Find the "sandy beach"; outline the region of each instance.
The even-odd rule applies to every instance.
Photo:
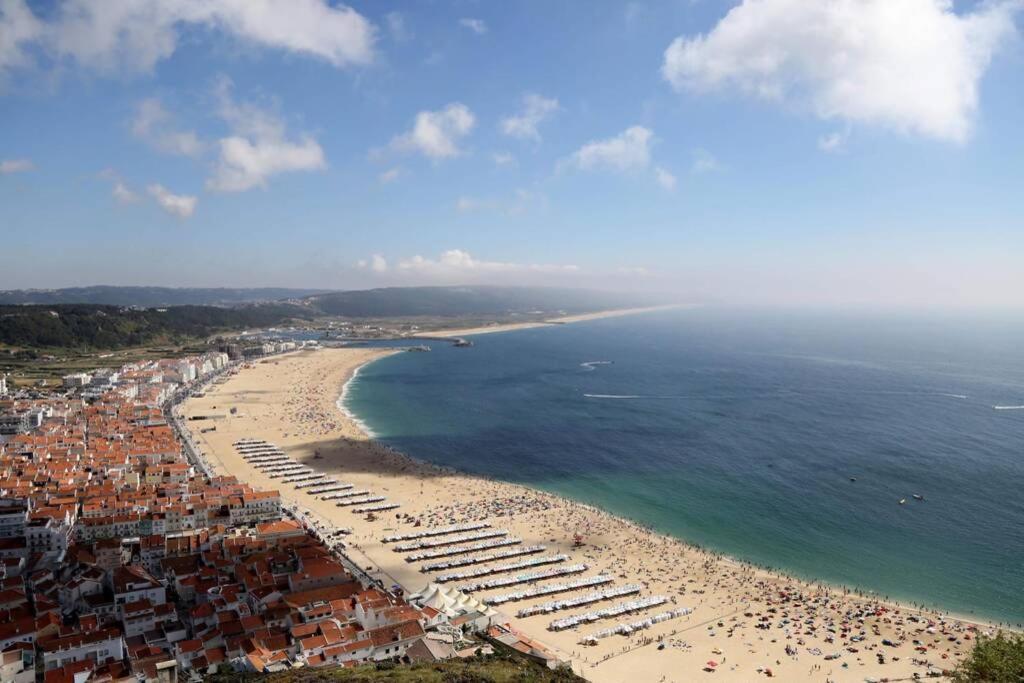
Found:
[[[257,362],[184,405],[185,416],[205,415],[209,419],[190,423],[195,438],[215,468],[262,488],[280,490],[283,499],[338,527],[353,529],[346,539],[351,557],[386,582],[416,593],[444,570],[421,573],[425,561],[408,563],[382,537],[415,531],[415,520],[425,528],[468,522],[485,522],[529,545],[545,545],[539,556],[566,554],[568,559],[535,570],[585,563],[586,571],[541,582],[473,592],[479,598],[607,573],[614,581],[599,588],[639,584],[640,593],[550,614],[518,618],[517,610],[554,599],[579,596],[596,588],[507,603],[498,608],[506,620],[573,664],[575,672],[596,682],[721,680],[749,681],[768,676],[787,681],[864,681],[867,676],[895,680],[932,670],[952,668],[973,643],[973,626],[947,616],[873,601],[833,587],[803,582],[712,554],[587,506],[513,484],[472,477],[417,462],[372,440],[336,406],[344,385],[362,365],[397,351],[383,349],[343,348],[300,352]],[[402,506],[371,520],[331,501],[323,501],[252,468],[231,444],[245,437],[271,441],[296,460]],[[664,595],[666,604],[557,632],[547,630],[552,620],[605,608],[628,599]],[[579,644],[583,636],[622,623],[685,606],[694,612],[627,636],[613,635],[592,646]],[[460,586],[482,578],[446,583]],[[575,533],[584,541],[574,548]],[[200,433],[198,426],[217,428]]]
[[[514,330],[529,329],[601,319],[681,308],[686,305],[664,305],[660,306],[609,310],[519,323],[496,323],[486,326],[465,328],[449,329],[416,335],[430,337],[457,337],[510,331]]]

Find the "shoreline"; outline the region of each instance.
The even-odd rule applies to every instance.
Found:
[[[658,535],[667,540],[680,543],[694,550],[716,556],[720,561],[766,574],[773,578],[783,578],[821,587],[900,609],[929,614],[942,614],[946,617],[981,628],[1017,631],[1013,627],[999,622],[969,614],[965,615],[938,605],[930,607],[918,607],[911,601],[901,601],[885,597],[868,587],[842,585],[823,579],[802,575],[795,571],[750,561],[731,555],[727,552],[698,544],[683,537],[660,531],[626,514],[610,512],[598,505],[575,499],[558,493],[516,482],[512,482],[480,474],[469,473],[415,457],[385,444],[384,447],[418,465],[435,469],[442,473],[482,479],[517,486],[560,499],[568,503],[588,509],[594,512],[613,516],[641,531]],[[372,442],[377,438],[371,429],[350,410],[343,406],[350,384],[364,368],[398,352],[392,352],[369,359],[353,369],[341,386],[337,404],[344,415]],[[511,330],[493,330],[498,332]]]
[[[426,526],[485,519],[528,543],[540,543],[589,565],[588,577],[596,570],[615,577],[615,585],[638,583],[648,593],[669,596],[672,607],[694,607],[694,614],[629,636],[609,638],[592,647],[578,645],[578,637],[615,623],[639,618],[627,616],[565,631],[546,631],[545,623],[570,612],[519,618],[513,615],[518,608],[538,601],[517,602],[499,610],[508,621],[562,657],[571,660],[576,671],[590,680],[617,682],[628,676],[640,680],[691,680],[715,650],[728,649],[718,679],[750,681],[757,666],[769,667],[785,680],[808,677],[807,666],[822,666],[812,680],[861,681],[867,675],[899,677],[924,670],[912,665],[911,635],[896,653],[902,661],[879,666],[867,655],[844,653],[843,662],[823,662],[819,653],[843,650],[822,640],[819,632],[791,640],[788,631],[763,631],[748,614],[769,614],[765,610],[789,610],[795,624],[799,613],[831,621],[834,611],[859,617],[895,641],[896,634],[916,627],[904,619],[917,614],[944,633],[956,634],[995,627],[973,618],[963,619],[932,610],[923,610],[846,589],[775,572],[649,529],[633,520],[546,491],[467,474],[421,461],[374,441],[342,412],[343,393],[362,367],[397,351],[365,348],[303,352],[282,361],[260,363],[218,388],[216,395],[190,401],[190,415],[225,401],[244,401],[254,412],[227,419],[222,431],[194,435],[219,464],[220,468],[263,488],[278,488],[285,500],[336,526],[353,528],[348,551],[388,582],[417,592],[432,579],[380,541],[385,533],[405,530],[409,521],[384,518],[371,523],[274,480],[267,480],[229,450],[236,420],[239,432],[277,442],[292,458],[401,503],[400,514],[410,514]],[[952,668],[965,648],[937,637],[927,658],[937,667]],[[785,645],[812,644],[820,656],[785,653]],[[580,531],[587,537],[582,547],[573,546],[571,531]],[[322,423],[322,429],[309,427],[310,416]],[[669,644],[665,650],[651,651],[659,642]],[[734,630],[742,638],[729,640]]]
[[[350,421],[357,429],[363,433],[368,440],[374,440],[376,436],[372,429],[353,412],[347,406],[345,402],[349,392],[350,386],[357,377],[362,369],[372,363],[400,352],[399,350],[395,350],[388,353],[381,353],[377,357],[367,360],[362,364],[353,368],[343,383],[336,404],[343,416]]]

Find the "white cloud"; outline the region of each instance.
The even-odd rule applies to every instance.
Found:
[[[378,179],[382,184],[387,184],[396,181],[401,175],[401,167],[394,167],[379,174]]]
[[[408,28],[404,16],[399,12],[393,11],[385,14],[385,21],[392,37],[396,42],[403,43],[407,42],[413,37]]]
[[[486,24],[483,20],[475,18],[461,18],[459,21],[459,25],[470,30],[478,35],[482,35],[486,33],[488,29]]]
[[[495,152],[492,157],[496,166],[508,166],[513,165],[517,162],[515,158],[510,152]]]
[[[650,146],[653,135],[651,130],[641,126],[632,126],[615,137],[590,142],[584,145],[571,156],[567,163],[582,170],[591,170],[608,169],[618,171],[632,171],[646,168],[650,162]]]
[[[744,0],[705,35],[677,38],[665,52],[662,74],[675,88],[699,91],[727,87],[761,98],[808,109],[821,118],[880,125],[898,130],[956,142],[967,140],[978,103],[978,86],[996,50],[1015,33],[1014,16],[1023,4],[1018,0],[998,0],[979,4],[973,13],[956,14],[952,0]]]
[[[24,45],[37,44],[55,59],[70,59],[86,67],[105,71],[150,72],[158,62],[171,56],[176,50],[182,33],[191,26],[215,30],[249,44],[315,57],[338,67],[370,63],[373,59],[374,27],[365,17],[346,5],[333,5],[325,0],[154,0],[66,0],[44,22],[32,14],[24,0],[0,0],[0,27],[5,38],[10,30],[14,40],[4,40],[0,49],[0,68],[25,63]]]
[[[454,206],[456,211],[460,213],[467,213],[479,211],[496,211],[511,215],[520,215],[532,209],[543,209],[547,207],[547,199],[545,195],[522,188],[518,188],[509,196],[498,198],[485,198],[466,196],[460,196],[455,202]]]
[[[693,161],[691,167],[691,172],[697,175],[715,172],[723,169],[722,165],[716,157],[708,151],[703,149],[696,149],[693,153]]]
[[[383,273],[388,271],[388,264],[386,260],[382,255],[374,254],[370,260],[359,260],[357,263],[358,268],[365,270],[369,269],[376,273]]]
[[[167,153],[182,156],[196,157],[202,154],[204,146],[194,131],[178,131],[171,126],[171,117],[158,98],[148,98],[139,102],[132,124],[132,131],[135,136],[146,141],[158,149]]]
[[[105,168],[96,175],[100,179],[112,183],[111,193],[114,199],[120,204],[124,205],[136,203],[141,200],[141,197],[127,185],[114,168]]]
[[[435,160],[457,156],[461,153],[458,142],[471,131],[475,124],[475,116],[465,105],[455,102],[438,111],[422,111],[417,114],[412,130],[391,140],[391,148],[401,151],[412,151],[419,152]]]
[[[117,202],[121,204],[128,204],[137,203],[140,199],[139,195],[135,192],[128,188],[126,184],[119,180],[114,182],[112,190],[112,195]]]
[[[224,192],[238,192],[265,186],[271,176],[288,172],[321,170],[327,166],[322,148],[313,137],[306,134],[294,139],[288,139],[284,123],[273,114],[248,103],[237,103],[231,98],[229,81],[225,79],[217,86],[220,105],[219,114],[229,125],[233,134],[219,140],[220,155],[213,176],[205,183],[208,189]]]
[[[24,47],[38,40],[43,32],[43,24],[35,16],[22,0],[0,0],[0,34],[3,38],[0,42],[0,73],[9,68],[22,66],[31,62],[30,58],[25,52]]]
[[[183,219],[191,217],[195,210],[198,201],[197,197],[188,195],[176,195],[172,193],[160,184],[152,184],[147,187],[147,192],[154,198],[157,203],[163,210],[172,215]]]
[[[0,161],[0,175],[10,174],[34,170],[35,166],[31,160],[25,159],[9,159]]]
[[[616,269],[616,273],[626,276],[641,277],[646,277],[652,274],[650,272],[646,267],[638,266],[624,266]]]
[[[459,249],[445,250],[435,261],[418,255],[409,259],[400,261],[398,266],[399,270],[437,276],[456,276],[466,274],[548,273],[576,273],[581,270],[575,265],[529,264],[478,260],[472,257],[470,253]]]
[[[484,208],[489,205],[485,200],[481,200],[465,196],[457,198],[455,205],[456,212],[465,213]]]
[[[817,144],[819,150],[828,153],[834,153],[842,151],[846,141],[846,134],[842,132],[832,132],[834,133],[819,137]]]
[[[525,95],[523,99],[523,110],[518,114],[501,119],[500,126],[503,134],[522,139],[540,140],[538,126],[548,117],[560,108],[557,99],[544,97],[539,95],[530,93]]]
[[[676,177],[669,171],[663,167],[655,167],[655,176],[658,183],[661,187],[669,191],[671,191],[675,189],[677,181]]]

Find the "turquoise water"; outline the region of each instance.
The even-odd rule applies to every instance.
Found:
[[[689,310],[477,336],[474,348],[460,349],[434,342],[433,352],[399,354],[366,366],[350,388],[346,405],[383,441],[416,457],[463,470],[539,487],[601,506],[687,540],[751,561],[896,598],[1014,623],[1024,622],[1024,408],[1024,370],[1024,321],[991,317],[896,316]]]

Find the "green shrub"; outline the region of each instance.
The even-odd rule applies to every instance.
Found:
[[[956,669],[953,679],[956,683],[1024,683],[1024,634],[1007,635],[1001,632],[994,637],[979,636],[971,653]]]

